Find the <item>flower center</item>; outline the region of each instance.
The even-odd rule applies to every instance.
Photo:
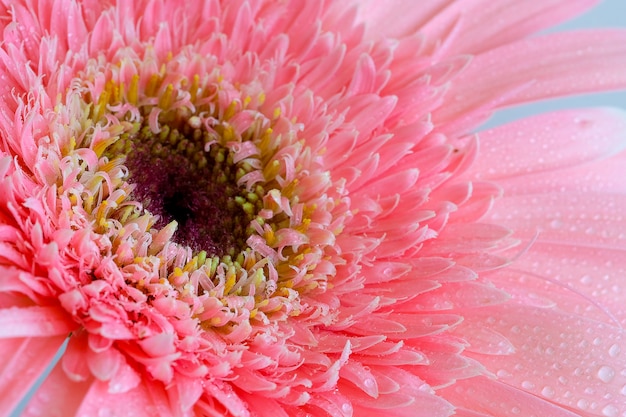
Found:
[[[161,228],[174,221],[178,224],[173,238],[176,242],[190,247],[196,252],[203,250],[213,256],[233,255],[245,249],[249,225],[255,214],[255,202],[259,201],[257,193],[247,193],[245,189],[237,184],[237,180],[252,168],[247,164],[236,164],[233,160],[233,153],[219,143],[212,143],[208,130],[193,125],[197,118],[189,120],[178,118],[161,127],[160,133],[153,133],[149,126],[144,126],[136,133],[117,143],[112,152],[116,153],[123,149],[127,149],[125,164],[129,171],[128,181],[136,186],[132,194],[150,213],[160,217],[155,226]]]
[[[68,132],[61,150],[64,154],[62,176],[57,183],[59,196],[77,227],[88,227],[102,238],[96,239],[102,265],[81,275],[81,285],[110,285],[121,307],[146,325],[127,329],[139,339],[159,331],[155,313],[172,320],[184,340],[190,331],[222,336],[233,343],[252,337],[256,330],[301,314],[309,307],[308,296],[325,292],[341,258],[334,249],[335,237],[341,232],[344,219],[350,216],[349,205],[341,198],[341,187],[332,188],[329,174],[322,170],[318,155],[300,137],[303,127],[294,115],[288,118],[281,111],[291,108],[289,94],[283,103],[265,104],[266,96],[259,80],[231,83],[222,78],[219,66],[196,68],[201,75],[179,74],[176,59],[167,62],[162,71],[151,75],[121,71],[141,64],[130,59],[105,71],[94,62],[76,83],[77,91],[68,95],[66,107],[74,114],[84,114],[84,119],[55,118]],[[88,305],[72,310],[78,321],[90,322],[93,316]]]

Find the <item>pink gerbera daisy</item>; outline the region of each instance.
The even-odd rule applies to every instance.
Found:
[[[143,1],[5,0],[0,11],[0,352],[0,414],[9,414],[34,384],[69,334],[68,350],[23,411],[28,416],[424,416],[626,416],[626,297],[626,180],[626,114],[614,109],[587,109],[543,115],[476,134],[472,133],[495,109],[527,101],[582,92],[626,88],[626,31],[596,31],[528,36],[588,9],[595,0],[521,1],[517,0],[347,1],[269,0]]]

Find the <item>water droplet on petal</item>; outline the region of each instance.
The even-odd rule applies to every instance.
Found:
[[[554,229],[558,229],[562,227],[563,223],[561,220],[555,219],[550,222],[550,227]]]
[[[621,351],[621,350],[618,344],[614,344],[610,347],[609,351],[609,355],[614,358],[615,357],[617,357]]]
[[[530,390],[534,388],[535,386],[532,382],[528,381],[523,381],[522,384],[521,384],[524,389]]]
[[[496,371],[496,376],[499,378],[504,378],[511,377],[512,375],[511,373],[504,369],[503,369]]]
[[[615,377],[615,373],[614,369],[609,366],[604,365],[600,368],[597,373],[598,378],[602,381],[606,383],[610,382]]]
[[[602,410],[602,415],[608,417],[617,417],[619,413],[619,411],[616,406],[610,405],[606,405]]]
[[[554,396],[555,395],[555,391],[552,387],[548,386],[546,386],[542,389],[541,394],[545,397],[550,398]]]

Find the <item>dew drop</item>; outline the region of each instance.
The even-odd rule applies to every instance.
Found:
[[[562,227],[563,226],[563,222],[561,220],[555,219],[550,222],[550,227],[554,229],[558,229]]]
[[[110,409],[102,408],[98,411],[98,417],[112,417],[113,415],[113,414]]]
[[[614,369],[608,366],[603,366],[598,370],[597,374],[598,378],[602,381],[606,383],[610,382],[615,377],[615,373]]]
[[[502,369],[501,369],[496,372],[496,376],[499,378],[507,378],[512,376],[512,374],[506,370]]]
[[[588,408],[589,404],[589,402],[585,399],[580,399],[579,401],[578,399],[577,405],[579,408],[584,409]]]
[[[555,391],[552,387],[548,386],[546,386],[542,389],[541,393],[544,397],[551,398],[555,395]]]
[[[532,382],[528,381],[523,381],[522,384],[521,384],[524,389],[530,390],[534,388],[535,386]]]
[[[621,351],[621,350],[618,344],[613,344],[610,348],[608,353],[613,358],[618,356]]]
[[[619,413],[619,411],[616,406],[610,405],[606,405],[602,410],[602,415],[608,417],[617,417]]]
[[[50,403],[51,399],[50,395],[44,391],[43,390],[38,392],[37,397],[37,398],[41,404],[46,404]]]

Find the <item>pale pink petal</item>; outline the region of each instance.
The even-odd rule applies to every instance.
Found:
[[[599,0],[553,0],[537,2],[519,2],[515,0],[508,0],[495,2],[487,0],[470,0],[472,1],[454,2],[444,11],[429,21],[422,29],[428,37],[436,39],[445,34],[446,30],[456,22],[459,26],[457,35],[446,50],[447,54],[451,55],[463,53],[477,54],[510,43],[582,13],[596,4]]]
[[[148,415],[158,417],[168,417],[176,415],[169,407],[162,403],[162,399],[158,401],[153,401],[152,394],[146,386],[151,384],[145,382],[137,388],[124,393],[111,393],[108,389],[108,384],[97,380],[92,382],[84,396],[80,405],[75,414],[76,417],[90,417],[100,415],[116,416],[131,415]],[[161,392],[156,395],[161,395],[165,394]]]
[[[2,360],[0,364],[0,389],[2,393],[0,397],[0,409],[9,412],[17,406],[51,363],[61,345],[65,339],[64,335],[50,338],[4,338],[0,340],[0,356]]]
[[[367,35],[373,37],[385,36],[392,37],[402,37],[421,31],[430,39],[435,40],[446,36],[453,26],[458,25],[457,33],[446,52],[450,54],[465,53],[477,53],[509,43],[582,13],[597,3],[597,0],[585,0],[569,1],[557,0],[521,3],[514,0],[494,2],[483,0],[477,0],[458,2],[444,0],[430,1],[417,8],[411,1],[401,0],[388,0],[386,1],[364,1],[361,12],[363,20],[367,22]]]
[[[620,69],[626,66],[626,31],[606,30],[555,34],[519,41],[490,51],[475,57],[470,66],[456,78],[447,94],[451,101],[434,113],[433,118],[439,123],[446,123],[469,114],[487,104],[496,96],[518,91],[497,105],[500,107],[528,101],[578,93],[606,90],[626,87],[626,73]]]
[[[453,3],[451,0],[435,0],[422,5],[422,7],[415,7],[415,3],[410,0],[391,0],[383,1],[369,0],[362,2],[363,6],[359,10],[364,21],[368,22],[367,28],[369,36],[374,37],[382,36],[397,37],[408,34],[413,34],[427,21],[445,10],[447,6]]]
[[[463,416],[473,417],[478,416],[498,416],[507,417],[525,416],[576,417],[581,417],[580,413],[565,409],[528,393],[523,390],[505,384],[495,379],[489,379],[485,377],[478,377],[457,382],[454,386],[441,390],[442,394],[454,401],[460,407],[477,411],[459,413]]]
[[[27,417],[39,417],[43,415],[51,417],[62,417],[75,416],[78,409],[84,398],[91,384],[91,380],[78,382],[72,380],[68,377],[60,366],[56,366],[44,381],[40,388],[37,390],[25,409],[23,415]]]
[[[20,308],[16,307],[0,309],[0,337],[6,338],[9,337],[47,336],[66,335],[76,328],[76,324],[71,321],[67,316],[64,311],[57,307],[44,307],[35,306]]]
[[[566,195],[552,194],[525,195],[505,197],[494,205],[492,212],[488,216],[489,220],[508,228],[515,229],[517,238],[530,239],[536,238],[538,242],[555,243],[612,249],[626,249],[626,220],[622,208],[626,202],[626,194],[612,194],[571,192]]]
[[[606,158],[616,153],[626,147],[626,112],[613,109],[592,109],[588,110],[571,110],[531,117],[480,133],[481,151],[475,164],[466,174],[469,178],[498,179],[538,172],[550,171],[573,166],[597,159]],[[569,177],[559,172],[558,176]]]
[[[500,179],[499,183],[506,188],[508,193],[512,195],[527,194],[535,194],[559,192],[566,190],[588,192],[622,193],[626,192],[626,185],[621,179],[626,161],[626,152],[622,152],[608,159],[601,159],[581,166],[565,167],[558,170],[534,173],[515,177]]]
[[[478,325],[486,326],[506,336],[515,348],[515,352],[508,355],[494,355],[468,354],[478,360],[499,379],[495,386],[511,386],[515,389],[508,388],[512,396],[528,396],[517,389],[537,396],[535,413],[542,408],[546,410],[543,415],[557,415],[557,408],[551,407],[549,403],[559,404],[584,413],[613,406],[618,410],[625,411],[622,388],[626,383],[626,368],[621,351],[626,335],[622,329],[569,314],[563,314],[551,308],[539,308],[533,306],[511,305],[472,311],[465,317]],[[523,409],[523,404],[509,403],[521,407],[521,415],[528,415],[532,408]],[[469,380],[459,385],[470,388],[474,384]],[[470,395],[466,390],[464,395]],[[467,404],[465,399],[461,404]]]
[[[528,293],[538,302],[542,294],[550,294],[549,300],[564,311],[585,316],[612,325],[626,326],[626,294],[620,288],[626,270],[625,255],[626,251],[597,247],[587,247],[571,245],[567,243],[551,243],[535,242],[525,254],[511,266],[510,273],[500,272],[493,279],[499,287],[513,295],[514,298],[520,298],[518,288],[522,283],[532,288]]]

